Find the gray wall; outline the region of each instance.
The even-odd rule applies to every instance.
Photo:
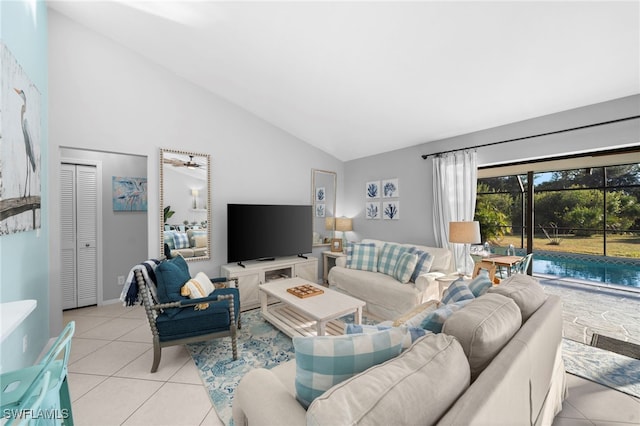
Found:
[[[570,128],[627,117],[640,115],[640,94],[611,101],[459,136],[352,161],[345,163],[344,207],[346,216],[354,217],[354,234],[350,235],[350,239],[374,238],[393,241],[434,245],[432,202],[433,198],[432,179],[432,159],[423,160],[420,155],[455,149],[476,146],[489,143]],[[568,154],[640,144],[640,119],[522,141],[498,145],[478,149],[478,165],[483,166],[542,158]],[[379,220],[368,220],[364,218],[365,195],[365,185],[367,181],[398,177],[400,193],[400,217],[399,221]]]
[[[103,290],[101,299],[106,301],[119,298],[122,287],[117,282],[117,277],[122,275],[126,277],[131,267],[131,259],[144,259],[147,254],[148,229],[147,231],[148,212],[135,211],[131,212],[113,211],[112,196],[112,176],[147,177],[147,158],[142,156],[62,148],[59,155],[63,158],[98,161],[102,163],[102,180],[100,184],[102,193],[102,231],[103,241],[98,243],[103,247],[102,256],[103,266],[102,270]]]
[[[50,166],[56,175],[59,168],[60,147],[122,153],[145,157],[149,184],[147,257],[156,257],[160,254],[159,157],[160,147],[211,154],[212,182],[210,192],[212,199],[211,223],[212,239],[212,260],[189,263],[192,273],[202,271],[213,277],[220,273],[220,265],[226,263],[226,203],[269,203],[311,204],[311,168],[336,171],[338,175],[338,194],[342,193],[343,163],[335,158],[215,95],[205,91],[120,45],[51,10],[49,16],[49,71],[51,124],[49,130],[51,153]],[[53,225],[59,221],[60,207],[57,198],[59,183],[51,181],[52,204],[50,221]],[[56,244],[51,242],[51,276],[60,276]],[[140,260],[136,255],[117,267],[119,272]],[[116,251],[123,245],[119,242],[104,246],[104,252]],[[52,312],[61,310],[61,301],[51,298]],[[59,292],[59,284],[53,284],[51,290]],[[338,214],[343,214],[340,210],[341,200],[339,195]],[[313,252],[319,258],[321,249]],[[59,315],[57,327],[62,328]]]

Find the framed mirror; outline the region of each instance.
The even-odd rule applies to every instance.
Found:
[[[168,245],[174,255],[179,252],[187,261],[198,260],[206,260],[211,258],[210,213],[211,209],[210,190],[210,156],[206,154],[166,149],[160,149],[160,221],[161,225],[160,240],[161,253],[164,253],[164,243]]]
[[[335,225],[336,201],[337,176],[336,172],[312,169],[312,174],[311,195],[313,210],[313,246],[320,246],[324,245],[329,246],[334,235]]]

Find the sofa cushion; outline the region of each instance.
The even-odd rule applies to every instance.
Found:
[[[379,253],[378,260],[378,272],[380,272],[390,276],[394,276],[395,267],[401,255],[409,249],[398,244],[389,243],[385,243]]]
[[[190,229],[187,233],[188,239],[189,237],[189,242],[191,247],[197,247],[197,237],[206,237],[207,235],[207,231],[198,229],[199,230]]]
[[[502,281],[500,285],[490,288],[488,293],[496,293],[511,298],[517,305],[520,309],[522,316],[522,322],[527,321],[530,316],[543,304],[546,299],[546,295],[542,287],[536,279],[528,275],[522,274],[515,274]]]
[[[458,278],[457,280],[453,281],[445,291],[444,291],[442,299],[442,303],[446,304],[458,302],[464,300],[474,299],[475,297],[465,282],[463,278]]]
[[[481,269],[478,275],[469,282],[468,285],[469,288],[475,297],[479,297],[485,293],[491,288],[493,284],[490,279],[488,271],[484,269]]]
[[[446,320],[457,311],[473,300],[467,299],[461,301],[442,306],[428,313],[424,318],[420,325],[420,327],[435,333],[440,333]]]
[[[418,276],[429,272],[431,268],[432,263],[434,259],[434,256],[428,252],[421,250],[414,246],[408,248],[408,252],[411,253],[416,254],[418,258],[417,262],[416,267],[411,277],[411,281],[415,282]]]
[[[473,300],[464,307],[451,315],[444,323],[442,332],[456,337],[461,344],[468,359],[471,371],[473,381],[491,361],[496,354],[502,349],[519,329],[522,322],[520,310],[513,300],[498,294],[490,293]]]
[[[376,325],[363,325],[349,323],[345,325],[345,334],[371,334],[379,331],[391,329],[392,325],[384,325],[380,324]],[[431,332],[419,327],[408,327],[404,326],[399,328],[405,333],[405,337],[403,341],[403,349],[407,349],[419,338]]]
[[[371,243],[355,243],[349,242],[347,243],[346,252],[346,263],[345,267],[350,268],[351,263],[352,261],[353,251],[356,246],[370,246],[375,247],[375,244]]]
[[[359,334],[339,336],[293,337],[296,363],[296,378],[295,382],[296,396],[300,403],[306,407],[317,397],[336,384],[375,365],[394,357],[400,353],[406,332],[397,327],[371,334]]]
[[[347,425],[366,424],[389,425],[426,425],[435,424],[439,419],[469,386],[470,376],[468,364],[460,344],[452,336],[440,335],[426,335],[400,355],[384,363],[380,364],[333,387],[315,400],[308,409],[306,417],[306,425]]]
[[[174,232],[173,236],[175,249],[180,249],[189,248],[190,246],[189,239],[186,233],[180,232]]]
[[[180,255],[163,261],[157,266],[155,271],[157,284],[157,295],[160,303],[167,303],[187,299],[181,295],[181,287],[191,278],[189,274],[188,266],[185,260]],[[178,308],[165,309],[165,313],[170,317],[175,316],[180,309]]]
[[[377,247],[370,245],[354,244],[352,250],[350,261],[348,265],[349,269],[354,269],[375,272],[377,272],[377,267],[378,251]]]
[[[404,284],[409,282],[414,271],[418,260],[418,256],[414,254],[407,252],[403,252],[400,256],[397,262],[392,276],[400,282]]]

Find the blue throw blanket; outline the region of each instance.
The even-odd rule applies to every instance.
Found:
[[[157,302],[156,287],[156,280],[155,269],[161,261],[155,259],[151,259],[134,266],[127,277],[120,298],[120,300],[124,302],[124,306],[132,306],[140,301],[139,292],[135,271],[140,270],[149,286],[154,302]]]

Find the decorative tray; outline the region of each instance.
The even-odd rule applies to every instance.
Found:
[[[303,285],[289,288],[286,291],[300,298],[305,298],[310,297],[324,293],[325,292],[321,289],[311,285]]]

